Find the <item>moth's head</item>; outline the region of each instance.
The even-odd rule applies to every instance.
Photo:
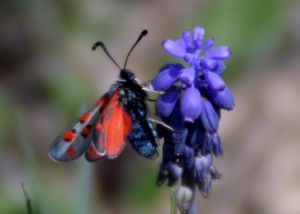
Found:
[[[120,72],[120,78],[125,80],[128,81],[133,81],[135,80],[135,76],[133,72],[128,69],[121,69]]]

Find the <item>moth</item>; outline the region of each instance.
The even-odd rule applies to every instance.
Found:
[[[126,68],[128,59],[134,48],[147,33],[147,30],[143,30],[136,41],[131,48],[127,55],[123,68],[121,68],[108,51],[103,42],[99,41],[93,45],[92,50],[96,50],[100,46],[106,54],[119,69],[119,79],[111,86],[109,91],[97,100],[94,105],[89,110],[85,112],[68,128],[54,140],[49,151],[49,156],[53,159],[57,161],[67,162],[78,158],[84,154],[86,159],[92,162],[100,159],[105,156],[109,159],[116,158],[123,150],[126,141],[130,142],[135,150],[141,155],[150,159],[155,159],[158,155],[158,140],[156,130],[152,124],[152,122],[159,124],[171,130],[173,129],[161,121],[154,119],[148,117],[148,108],[146,102],[148,98],[147,92],[153,89],[147,88],[147,84],[137,79],[132,71]],[[162,92],[154,91],[153,92],[161,93]]]

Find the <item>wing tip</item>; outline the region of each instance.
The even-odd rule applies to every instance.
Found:
[[[55,157],[52,153],[52,149],[51,148],[48,152],[48,155],[51,160],[57,163],[64,162]]]

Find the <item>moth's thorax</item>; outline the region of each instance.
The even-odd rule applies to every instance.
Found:
[[[124,69],[120,70],[120,75],[119,75],[121,79],[123,79],[127,81],[133,81],[135,80],[135,76],[133,72],[128,69]]]

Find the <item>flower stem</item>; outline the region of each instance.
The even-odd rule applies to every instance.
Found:
[[[31,214],[33,213],[32,210],[31,201],[28,193],[24,187],[23,183],[21,183],[21,184],[23,191],[24,196],[26,201],[27,214]]]
[[[177,204],[176,191],[175,191],[172,189],[171,188],[170,195],[170,199],[171,203],[170,214],[176,214],[177,212]]]

